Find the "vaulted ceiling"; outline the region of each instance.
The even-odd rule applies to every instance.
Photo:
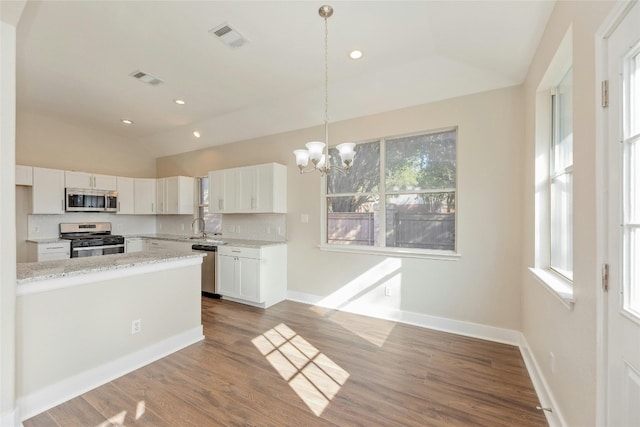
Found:
[[[145,144],[159,156],[322,124],[324,115],[324,23],[317,11],[324,1],[77,1],[28,1],[19,24],[17,45],[18,109],[25,108],[130,138],[133,143]],[[329,121],[336,121],[522,83],[554,5],[554,1],[333,1],[334,14],[329,20]],[[208,32],[221,24],[229,24],[249,41],[243,46],[233,50]],[[156,86],[145,84],[129,75],[139,69],[164,81]],[[354,62],[347,53],[355,48],[364,51],[363,58]],[[201,131],[202,137],[194,144],[193,130]],[[135,122],[131,125],[122,125],[123,117]],[[174,99],[183,99],[186,105],[176,105]]]

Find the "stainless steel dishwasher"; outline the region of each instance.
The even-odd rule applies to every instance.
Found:
[[[201,268],[201,289],[202,295],[211,298],[220,299],[221,295],[217,293],[216,282],[216,268],[217,246],[202,244],[194,244],[192,247],[192,251],[199,252],[204,252],[208,255],[203,258],[203,262]]]

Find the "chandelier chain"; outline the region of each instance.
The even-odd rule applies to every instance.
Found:
[[[328,17],[324,15],[325,31],[324,59],[325,63],[325,118],[324,122],[325,126],[325,142],[327,145],[327,149],[329,144],[328,135],[328,120],[329,122],[328,113],[328,102],[329,97],[328,90],[328,37]]]

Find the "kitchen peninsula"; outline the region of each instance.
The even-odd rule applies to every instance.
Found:
[[[203,339],[200,306],[200,269],[203,253],[158,250],[145,252],[32,263],[18,263],[17,268],[17,390],[23,415],[27,418],[120,376]]]

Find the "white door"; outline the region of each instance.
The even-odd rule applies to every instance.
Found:
[[[609,290],[607,296],[607,409],[607,426],[640,426],[640,5],[636,2],[608,40],[607,50],[609,86],[610,95],[608,113],[608,176],[609,180],[608,215],[608,246],[607,251],[610,265]]]

